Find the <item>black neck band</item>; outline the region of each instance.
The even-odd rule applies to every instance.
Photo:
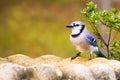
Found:
[[[77,34],[73,34],[70,36],[75,37],[76,37],[80,35],[83,31],[85,27],[86,26],[82,26],[82,28],[81,28],[79,33]]]

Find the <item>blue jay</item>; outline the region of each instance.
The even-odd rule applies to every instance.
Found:
[[[98,47],[97,43],[95,39],[92,35],[86,28],[85,24],[83,22],[77,21],[76,21],[72,22],[72,23],[67,25],[66,27],[71,28],[72,28],[72,33],[70,35],[70,40],[71,42],[76,48],[79,52],[79,53],[72,57],[71,60],[74,59],[80,55],[80,52],[89,53],[90,53],[90,59],[92,59],[92,54],[93,52],[97,53],[97,56],[100,57],[105,57],[106,59],[106,56],[102,53]]]

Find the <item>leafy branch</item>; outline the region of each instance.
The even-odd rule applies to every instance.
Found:
[[[111,45],[112,45],[111,42],[111,37],[112,33],[115,29],[115,31],[120,31],[120,12],[119,10],[114,8],[115,9],[110,10],[106,10],[102,11],[97,10],[97,5],[92,2],[90,2],[86,5],[88,6],[84,9],[83,9],[82,13],[85,18],[86,18],[93,29],[93,33],[97,36],[97,38],[101,40],[101,42],[105,45],[107,50],[108,57],[109,59],[111,55],[109,54],[113,53],[117,53],[119,51],[113,50],[115,51],[111,50]],[[108,36],[108,40],[106,41],[101,34],[99,28],[98,28],[100,24],[102,24],[107,28],[108,28],[109,31]],[[112,47],[112,49],[117,47],[113,46]],[[119,45],[120,47],[120,44]]]

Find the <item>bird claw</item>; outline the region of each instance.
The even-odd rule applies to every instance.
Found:
[[[87,59],[90,60],[92,60],[92,58]]]
[[[79,56],[80,56],[80,52],[75,55],[76,56],[71,57],[71,61]]]

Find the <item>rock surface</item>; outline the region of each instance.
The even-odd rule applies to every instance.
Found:
[[[116,78],[114,70],[109,66],[105,64],[101,63],[98,63],[94,64],[89,67],[93,74],[95,78],[95,80],[116,80]]]
[[[38,80],[61,80],[62,78],[62,71],[58,68],[52,65],[48,64],[36,64],[30,67],[32,69],[33,75],[35,80],[37,79]]]
[[[81,57],[77,57],[77,58],[71,61],[70,58],[66,58],[64,59],[60,57],[53,55],[44,55],[36,58],[32,58],[25,55],[19,54],[15,55],[12,55],[5,58],[0,58],[0,80],[120,80],[120,61],[114,60],[110,60],[103,58],[95,58],[91,60],[89,60],[86,58]]]
[[[6,64],[1,64],[0,67],[0,80],[29,80],[31,78],[31,74],[33,74],[29,71],[28,70],[26,67],[13,63],[4,63]]]
[[[63,79],[68,80],[95,80],[95,78],[94,78],[92,73],[89,68],[83,65],[79,64],[70,64],[68,65],[61,68],[61,69],[63,72]]]
[[[113,60],[109,60],[107,63],[107,65],[109,65],[114,71],[116,75],[116,78],[119,79],[120,79],[120,61]]]
[[[39,63],[48,64],[55,64],[60,61],[62,60],[62,58],[54,55],[45,55],[35,58],[31,61],[31,65],[34,65]]]
[[[16,63],[24,66],[30,66],[33,59],[25,55],[19,54],[15,54],[17,55],[13,55],[6,57],[6,58],[8,62]]]

